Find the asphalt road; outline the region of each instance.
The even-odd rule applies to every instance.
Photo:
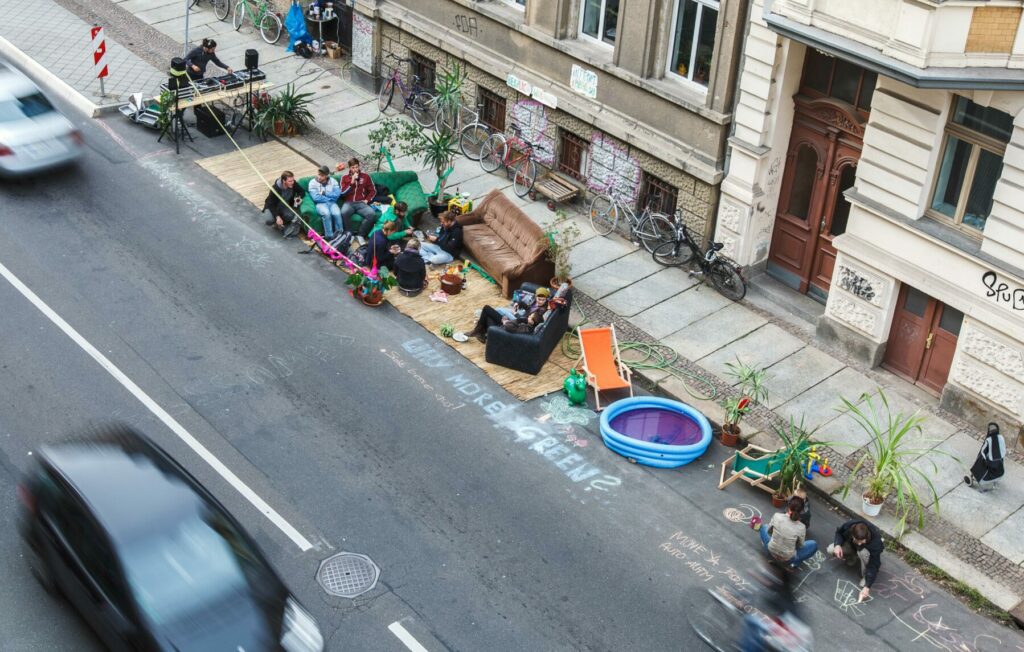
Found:
[[[197,136],[196,145],[177,157],[148,132],[115,118],[80,123],[91,150],[81,166],[33,180],[0,183],[0,262],[180,424],[280,516],[276,525],[9,282],[0,279],[0,508],[5,526],[0,534],[2,650],[88,650],[98,646],[77,619],[36,585],[22,560],[16,529],[15,483],[32,449],[91,425],[121,419],[141,427],[196,475],[247,526],[293,590],[318,619],[332,650],[406,650],[388,627],[397,621],[428,650],[650,650],[701,649],[687,617],[708,608],[707,587],[747,585],[760,553],[751,530],[726,518],[755,506],[770,511],[764,495],[740,486],[717,492],[719,448],[680,472],[654,472],[628,463],[601,446],[593,413],[566,410],[556,398],[520,404],[461,357],[391,307],[363,308],[343,291],[343,275],[314,256],[297,256],[298,243],[273,237],[251,206],[193,163],[195,158],[225,151],[229,143]],[[922,603],[974,649],[1013,649],[1019,639],[974,616],[924,580],[898,593],[905,567],[888,562],[895,588],[863,608],[851,609],[837,589],[857,576],[825,564],[806,569],[805,601],[821,638],[849,650],[929,648],[911,627]],[[367,555],[382,569],[375,589],[353,600],[330,597],[314,581],[319,562],[342,549]],[[812,533],[827,539],[838,517],[820,509]]]

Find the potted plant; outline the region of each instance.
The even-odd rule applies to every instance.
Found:
[[[308,92],[298,93],[293,84],[287,84],[280,93],[271,97],[270,101],[259,108],[255,122],[254,129],[259,136],[265,138],[272,134],[279,136],[289,136],[303,133],[315,120],[309,108],[313,93]]]
[[[725,374],[732,379],[740,394],[750,398],[753,402],[763,404],[769,394],[765,383],[767,374],[765,368],[752,366],[745,364],[736,356],[736,362],[725,363]]]
[[[351,287],[350,294],[359,299],[367,306],[379,306],[382,302],[386,291],[397,285],[397,278],[385,267],[378,269],[365,270],[357,268],[348,275],[346,282]]]
[[[867,516],[878,516],[884,501],[893,495],[896,510],[898,537],[904,533],[908,516],[916,515],[918,527],[923,526],[925,508],[920,491],[926,490],[938,511],[939,497],[928,473],[920,468],[920,461],[933,454],[940,454],[956,459],[951,453],[935,449],[917,447],[921,443],[935,443],[934,440],[911,440],[917,434],[921,434],[924,417],[917,412],[909,415],[893,411],[884,392],[880,388],[877,395],[879,405],[871,395],[862,395],[863,401],[856,404],[841,396],[843,405],[858,425],[869,437],[869,441],[844,486],[842,494],[844,499],[862,467],[867,470],[862,497],[862,509]],[[931,476],[939,472],[932,460],[928,460]]]
[[[174,93],[168,90],[163,90],[158,99],[158,108],[159,114],[156,121],[156,126],[162,134],[169,132],[171,120],[174,112]]]
[[[571,273],[572,269],[571,256],[572,249],[581,234],[580,230],[563,209],[558,209],[550,230],[542,238],[540,243],[547,248],[546,255],[547,259],[554,264],[554,276],[550,281],[551,287],[557,289],[563,283],[571,283]]]
[[[782,453],[777,478],[777,489],[772,496],[772,504],[777,508],[782,507],[801,484],[801,479],[806,473],[810,459],[812,437],[816,429],[809,431],[805,430],[803,418],[797,425],[791,416],[788,426],[783,427],[775,426],[774,431],[783,443]]]
[[[452,167],[457,151],[457,135],[449,131],[441,131],[441,132],[425,136],[420,153],[422,164],[434,168],[438,179],[437,191],[435,195],[428,200],[431,212],[436,217],[446,210],[450,196],[444,192],[448,170]]]
[[[739,425],[741,418],[750,410],[751,402],[747,396],[736,398],[730,398],[723,401],[721,405],[725,410],[724,420],[722,425],[721,440],[722,444],[726,446],[735,446],[738,442],[739,436],[741,431]]]
[[[413,122],[397,117],[386,117],[379,122],[377,127],[369,132],[368,137],[372,148],[371,159],[375,169],[379,170],[385,158],[389,159],[396,154],[400,156],[415,155],[422,151],[425,141],[425,135],[423,129]]]
[[[458,133],[462,101],[462,86],[467,74],[456,61],[450,70],[446,71],[437,79],[434,90],[435,108],[437,115],[434,126],[441,132]]]

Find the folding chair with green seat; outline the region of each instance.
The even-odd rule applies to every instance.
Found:
[[[718,488],[723,489],[737,480],[741,479],[751,485],[771,493],[776,491],[767,484],[777,476],[780,470],[786,451],[780,450],[772,451],[750,444],[723,461],[721,469],[720,481]],[[731,471],[730,476],[726,477],[727,471]],[[732,467],[728,469],[731,461]]]

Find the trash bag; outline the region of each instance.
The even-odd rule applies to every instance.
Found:
[[[289,34],[289,43],[286,51],[291,53],[294,49],[296,43],[303,42],[309,44],[313,40],[307,29],[304,15],[301,6],[297,1],[293,1],[290,10],[285,18],[284,25]]]

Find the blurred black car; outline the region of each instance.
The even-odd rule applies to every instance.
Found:
[[[324,642],[314,619],[299,605],[253,542],[221,504],[165,452],[141,434],[118,425],[96,435],[42,448],[18,491],[25,509],[21,530],[36,576],[47,589],[63,594],[111,650],[203,651],[249,652],[284,649],[293,652],[321,652]]]

